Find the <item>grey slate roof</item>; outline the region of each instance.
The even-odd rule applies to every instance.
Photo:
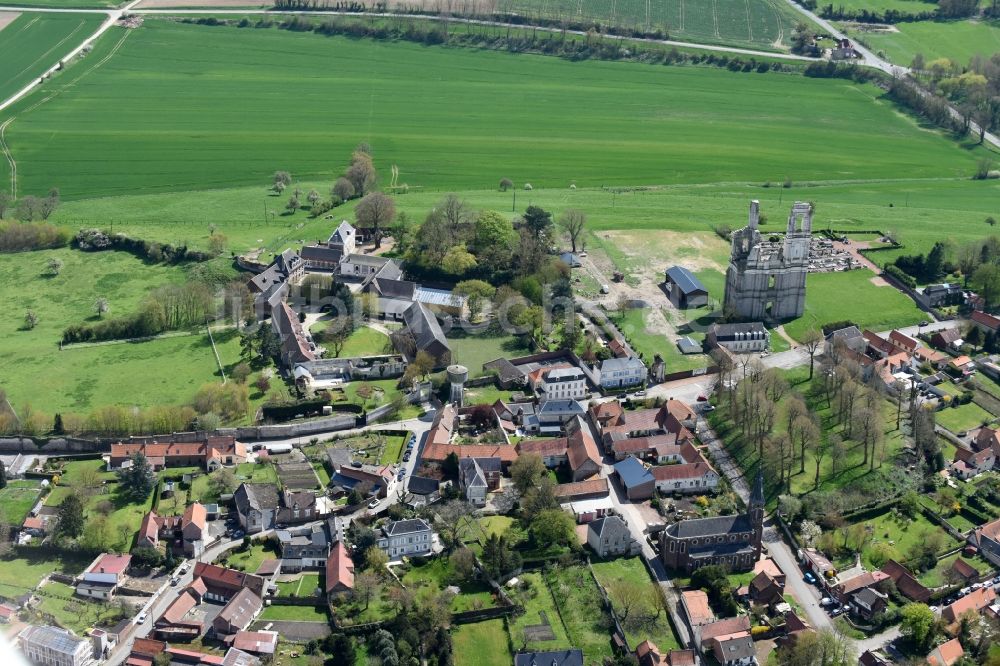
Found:
[[[734,533],[752,532],[753,528],[748,516],[744,514],[684,520],[670,527],[676,528],[670,532],[679,538],[686,538],[712,536]]]
[[[386,536],[396,536],[421,532],[426,531],[430,531],[430,526],[422,519],[411,519],[392,522],[381,529]]]
[[[629,370],[640,370],[644,372],[646,367],[643,361],[637,357],[629,358],[610,358],[603,361],[601,367],[601,373],[605,373]]]
[[[708,294],[708,290],[704,286],[690,270],[680,266],[673,266],[666,271],[666,275],[668,279],[679,287],[684,294],[689,294],[701,292]]]
[[[753,322],[749,323],[721,324],[714,324],[711,329],[717,339],[725,340],[746,339],[760,339],[767,336],[767,330],[761,322]]]
[[[463,458],[459,461],[460,475],[466,487],[486,487],[487,485],[481,469],[475,458]]]
[[[632,456],[629,456],[614,465],[614,470],[619,476],[623,484],[629,488],[656,481],[651,473],[639,460]]]
[[[430,495],[439,490],[440,486],[440,482],[436,479],[419,476],[411,476],[406,489],[413,494],[422,495]]]
[[[857,326],[850,326],[832,331],[827,337],[830,341],[839,339],[848,340],[864,337],[862,333]]]
[[[277,485],[273,484],[257,484],[243,483],[236,491],[234,498],[239,508],[246,512],[247,509],[264,510],[273,510],[278,508],[279,504],[279,495]]]
[[[404,311],[404,321],[415,342],[417,350],[425,350],[435,345],[443,346],[446,350],[450,350],[446,337],[435,315],[424,303],[414,302]]]
[[[605,529],[613,523],[618,523],[621,528],[628,529],[623,520],[618,515],[611,515],[592,521],[588,524],[588,528],[595,533],[598,538],[602,537]]]
[[[343,251],[339,248],[334,248],[318,245],[312,246],[303,246],[301,253],[301,257],[305,260],[310,260],[325,261],[334,263],[338,263],[343,256]]]
[[[560,650],[536,652],[526,652],[516,654],[514,658],[514,666],[583,666],[584,662],[582,651],[575,648]]]

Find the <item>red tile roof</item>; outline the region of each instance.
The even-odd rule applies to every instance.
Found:
[[[564,456],[567,454],[568,442],[566,438],[563,437],[559,438],[547,438],[521,441],[517,446],[518,455],[535,454],[543,457],[560,456]]]
[[[343,543],[339,541],[332,548],[326,564],[326,593],[354,589],[354,563]]]
[[[979,577],[979,571],[963,559],[960,557],[953,562],[952,569],[960,576],[967,581],[975,579]]]
[[[708,600],[707,593],[701,590],[688,590],[682,592],[682,597],[683,605],[690,621],[694,625],[700,625],[712,622],[715,618],[714,614],[711,610]]]
[[[970,315],[970,319],[974,322],[982,325],[994,331],[1000,330],[1000,319],[994,316],[975,309]]]
[[[144,539],[153,544],[158,543],[159,526],[158,521],[158,517],[154,512],[150,511],[144,517],[140,525],[138,536],[139,540]]]
[[[602,459],[588,425],[581,422],[581,427],[567,438],[568,442],[567,455],[570,468],[575,472],[588,462],[592,463],[600,470],[602,463]]]
[[[511,463],[518,458],[517,452],[513,446],[507,445],[456,445],[433,443],[425,446],[421,459],[431,462],[443,462],[450,453],[454,452],[459,458],[478,457],[499,457],[503,463]]]
[[[959,599],[952,604],[943,608],[941,613],[944,620],[949,623],[956,622],[961,615],[969,610],[978,611],[988,606],[996,599],[996,595],[992,587],[987,587],[976,590],[972,590],[968,595]]]
[[[654,466],[650,470],[654,478],[658,481],[662,481],[697,478],[701,478],[715,470],[706,462],[698,462],[694,463]]]
[[[714,638],[749,631],[750,629],[750,620],[747,615],[724,619],[704,625],[700,630],[701,636],[701,640],[703,645]]]
[[[197,502],[188,506],[183,515],[181,525],[183,529],[192,524],[199,528],[200,531],[205,531],[207,527],[207,514],[206,507],[200,503]]]
[[[131,555],[127,554],[123,555],[103,554],[87,571],[87,573],[102,573],[120,575],[127,569],[131,560]]]
[[[915,351],[919,345],[918,341],[909,336],[902,333],[896,330],[890,331],[889,341],[898,347],[905,349],[911,353]]]
[[[28,529],[43,530],[45,526],[44,522],[40,516],[27,516],[22,525],[23,528]]]
[[[255,632],[241,631],[236,633],[232,641],[232,647],[247,652],[266,654],[273,654],[276,648],[278,636],[277,632],[273,631],[261,631]]]
[[[156,640],[145,638],[135,638],[132,648],[131,653],[137,655],[150,656],[150,657],[163,652],[167,647],[166,643]]]
[[[594,478],[588,480],[557,485],[554,489],[554,497],[570,501],[575,497],[596,494],[607,494],[609,491],[607,479],[603,478]]]
[[[951,666],[960,660],[965,654],[960,642],[956,637],[938,646],[928,655],[927,662],[930,666]]]

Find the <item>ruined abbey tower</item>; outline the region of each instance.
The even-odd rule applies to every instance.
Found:
[[[792,208],[784,237],[771,240],[764,238],[758,228],[759,218],[759,201],[755,200],[750,204],[749,225],[732,233],[732,251],[726,277],[724,308],[726,315],[743,320],[760,321],[779,321],[800,317],[804,311],[811,233],[812,207],[810,203],[796,202]]]

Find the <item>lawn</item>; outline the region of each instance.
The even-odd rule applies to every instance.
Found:
[[[469,335],[471,336],[449,338],[449,344],[452,350],[452,362],[467,366],[470,378],[478,377],[483,375],[483,364],[501,357],[514,358],[532,353],[514,336],[502,337],[490,337],[482,335]]]
[[[94,558],[90,556],[73,557],[66,555],[60,557],[38,554],[31,557],[10,557],[0,558],[0,597],[12,600],[34,589],[45,576],[55,571],[71,575],[80,574]]]
[[[651,579],[647,570],[639,557],[602,561],[593,561],[592,566],[598,582],[607,590],[613,582],[623,580],[642,588],[657,585]],[[628,642],[633,648],[648,638],[664,651],[681,648],[667,613],[658,615],[654,626],[644,626],[633,630],[627,628]]]
[[[149,265],[124,252],[85,253],[67,249],[11,254],[0,254],[0,273],[9,278],[0,287],[0,300],[9,305],[12,314],[0,324],[0,356],[3,360],[2,386],[17,409],[30,402],[49,413],[86,412],[97,406],[111,404],[146,406],[187,403],[202,383],[218,381],[218,370],[209,342],[203,331],[191,336],[166,338],[148,342],[58,348],[64,327],[94,318],[94,303],[97,296],[107,298],[113,315],[129,314],[156,286],[183,281],[186,271],[175,266]],[[238,340],[215,336],[225,361],[238,357]],[[24,330],[24,313],[30,309],[39,317],[34,330]],[[64,262],[59,274],[52,277],[45,267],[52,258]]]
[[[915,544],[922,542],[929,533],[940,532],[944,538],[946,547],[951,548],[960,545],[957,541],[920,513],[911,519],[887,511],[877,516],[864,520],[863,524],[871,527],[871,539],[862,552],[862,558],[865,564],[871,568],[877,568],[871,561],[874,545],[881,542],[891,542],[891,547],[896,551],[892,558],[898,561],[906,560]]]
[[[100,15],[80,14],[59,14],[23,13],[3,29],[0,41],[0,100],[4,100],[17,92],[58,62],[76,46],[95,31],[103,20]]]
[[[804,18],[783,3],[774,3],[763,0],[716,0],[712,2],[691,2],[684,0],[660,0],[656,2],[608,2],[604,0],[500,0],[497,9],[502,12],[511,12],[530,17],[538,16],[553,20],[571,20],[632,28],[636,27],[649,31],[659,30],[678,40],[741,45],[773,50],[776,44],[787,50],[794,26]]]
[[[965,67],[973,56],[980,55],[988,58],[1000,50],[1000,22],[981,20],[961,20],[957,21],[929,21],[896,23],[897,32],[866,33],[860,37],[876,50],[881,51],[896,64],[908,67],[917,53],[922,53],[927,63],[940,58],[948,58]]]
[[[451,585],[457,586],[462,591],[452,600],[452,611],[457,612],[487,608],[494,606],[493,594],[491,588],[486,584],[478,581],[466,582],[460,582],[456,581],[450,562],[445,558],[439,557],[431,560],[420,566],[412,564],[410,570],[405,573],[402,578],[403,585],[410,589],[417,590],[425,587],[440,591]]]
[[[657,353],[664,357],[668,373],[705,367],[709,366],[709,358],[703,354],[681,355],[675,344],[664,335],[653,331],[647,323],[647,318],[651,316],[651,309],[631,309],[626,311],[624,317],[614,312],[610,317],[636,352],[649,363]]]
[[[239,481],[244,481],[250,483],[278,483],[277,471],[271,464],[265,463],[240,463],[237,467],[236,472],[236,476]]]
[[[110,622],[120,619],[119,610],[112,604],[86,600],[74,595],[75,589],[71,586],[55,581],[49,581],[40,590],[38,596],[39,602],[38,611],[54,617],[58,625],[73,631],[79,636],[85,635],[86,630],[103,621]]]
[[[339,358],[345,358],[369,356],[384,354],[390,345],[389,336],[368,326],[360,326],[351,333],[339,355]],[[313,325],[310,330],[314,334],[325,329],[329,324],[326,320]],[[332,350],[328,350],[326,357],[333,357]]]
[[[936,423],[954,433],[963,432],[980,426],[996,418],[980,406],[972,402],[956,407],[947,407],[936,413]]]
[[[379,464],[385,465],[388,464],[395,464],[399,462],[402,456],[403,448],[410,434],[398,435],[394,435],[386,434],[381,456],[379,458]]]
[[[525,585],[514,593],[514,600],[525,609],[525,614],[509,619],[509,631],[514,649],[551,650],[571,646],[582,647],[570,641],[565,627],[556,608],[554,599],[540,573],[531,572],[518,576]],[[548,623],[555,639],[528,641],[524,628]]]
[[[949,583],[948,573],[955,561],[961,557],[961,553],[956,553],[938,561],[937,565],[933,568],[919,575],[918,580],[923,584],[931,588],[943,586]],[[990,563],[983,559],[976,557],[974,558],[961,558],[967,563],[973,566],[982,574],[990,573],[994,568]]]
[[[327,622],[328,618],[325,606],[314,607],[312,606],[299,606],[271,605],[266,607],[258,619],[264,621],[268,620],[287,621],[318,622]]]
[[[270,540],[263,542],[253,542],[250,548],[246,550],[242,550],[230,551],[222,560],[225,566],[249,573],[256,572],[262,562],[266,559],[270,559],[279,556],[276,548]]]
[[[810,274],[807,278],[806,304],[803,316],[785,325],[785,331],[794,339],[799,339],[810,327],[819,329],[826,323],[849,320],[861,327],[879,331],[915,324],[927,316],[919,310],[911,299],[891,286],[878,286],[872,282],[874,276],[870,271],[862,269],[847,272]],[[850,294],[850,298],[845,298],[845,294]]]
[[[316,572],[304,572],[296,580],[278,583],[279,596],[311,597],[320,586],[320,574]]]
[[[589,571],[582,564],[549,570],[545,575],[551,592],[558,606],[571,643],[582,650],[588,663],[597,663],[605,658],[612,656],[611,644],[612,620],[603,607],[599,591]]]
[[[490,516],[484,516],[480,518],[478,522],[483,532],[487,538],[494,534],[498,536],[502,535],[514,524],[514,520],[511,516],[494,515]]]
[[[24,520],[38,499],[41,487],[39,482],[34,480],[10,480],[6,487],[0,490],[0,511],[3,517],[3,521],[12,525],[20,525]]]
[[[508,666],[512,661],[508,636],[502,618],[478,623],[457,625],[452,631],[454,661],[456,666]]]
[[[148,17],[140,30],[109,30],[86,60],[13,109],[18,118],[5,133],[17,165],[19,191],[41,193],[56,184],[66,198],[190,191],[254,185],[262,193],[276,168],[285,168],[301,181],[332,182],[360,137],[374,146],[376,166],[385,172],[398,164],[401,183],[434,190],[489,189],[504,175],[541,187],[592,187],[666,182],[677,183],[890,178],[969,177],[979,155],[899,114],[875,86],[778,74],[746,74],[702,67],[658,67],[636,63],[595,61],[575,62],[541,56],[350,39],[268,29],[199,26]],[[260,196],[237,226],[282,224],[290,240],[317,237],[288,219],[265,221]],[[299,127],[324,126],[324,132],[273,131],[272,118],[293,116]],[[102,224],[130,219],[120,207],[101,219]],[[312,90],[308,96],[280,94],[274,86],[280,81],[283,88]],[[79,170],[82,158],[102,164],[102,169]],[[209,219],[221,202],[197,212],[201,220]],[[29,111],[32,105],[58,89],[62,93]],[[270,211],[283,207],[284,201],[271,199]],[[794,105],[775,104],[775,99],[797,99]],[[205,236],[208,226],[202,222],[196,235]],[[120,43],[113,58],[102,60]]]

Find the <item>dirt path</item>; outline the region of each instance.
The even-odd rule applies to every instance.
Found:
[[[20,12],[12,12],[0,11],[0,30],[2,30],[9,25],[20,16]]]
[[[792,349],[798,348],[799,343],[789,336],[782,326],[779,326],[773,330],[778,333],[783,339],[787,341]]]

